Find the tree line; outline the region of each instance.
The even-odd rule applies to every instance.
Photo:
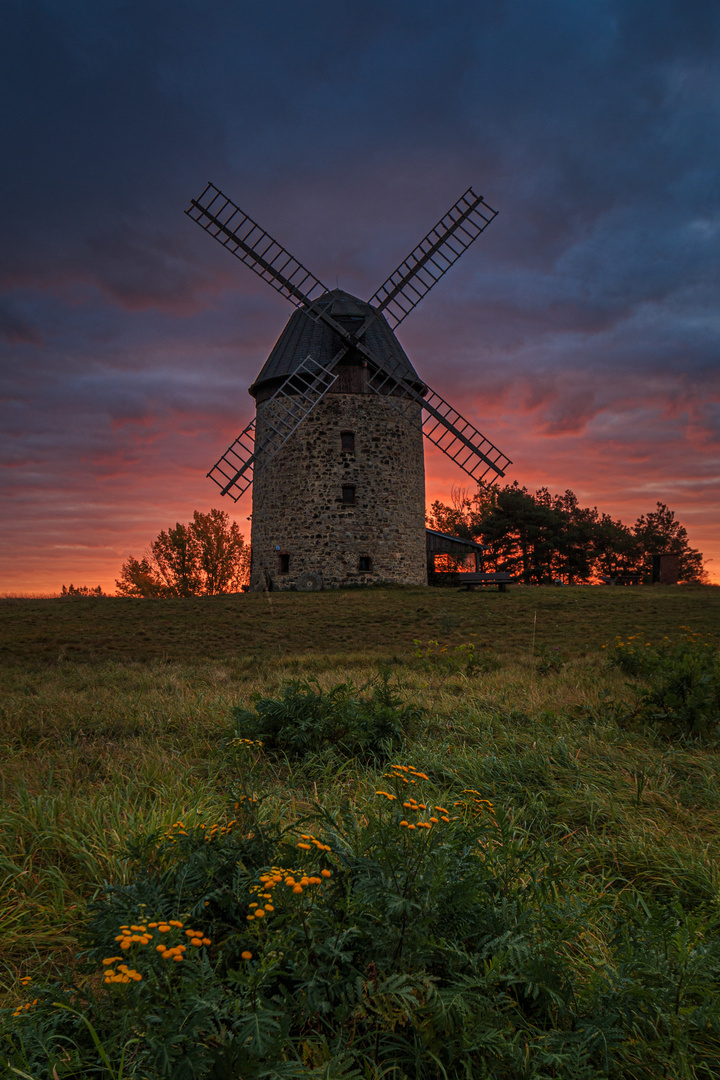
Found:
[[[655,510],[640,516],[631,527],[594,508],[581,507],[577,497],[570,489],[561,495],[551,495],[546,487],[533,492],[515,482],[509,485],[480,488],[473,496],[461,489],[453,489],[451,505],[436,501],[432,505],[427,524],[434,529],[483,544],[486,549],[483,558],[485,570],[507,570],[526,584],[540,584],[560,580],[569,583],[584,583],[631,574],[646,582],[652,581],[652,559],[655,554],[676,554],[679,559],[679,580],[685,582],[704,582],[708,581],[701,552],[690,546],[686,530],[665,503],[658,502]]]
[[[453,489],[451,503],[433,502],[427,525],[442,532],[480,543],[485,547],[483,561],[485,570],[505,570],[526,584],[540,584],[561,580],[571,585],[628,575],[651,582],[653,554],[669,553],[678,555],[680,582],[707,582],[702,553],[690,546],[686,530],[665,503],[658,502],[655,510],[640,516],[631,527],[594,508],[581,507],[577,497],[570,489],[561,495],[552,495],[546,487],[532,492],[516,483],[479,489],[472,495],[462,489]],[[117,595],[132,597],[187,597],[237,592],[249,581],[250,550],[236,522],[231,522],[227,512],[212,508],[207,515],[195,510],[192,521],[160,532],[140,559],[129,555],[116,582]],[[102,595],[102,591],[70,586],[63,596]]]

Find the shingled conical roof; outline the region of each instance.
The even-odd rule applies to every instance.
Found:
[[[278,384],[294,372],[308,356],[323,364],[328,364],[342,347],[342,341],[324,322],[311,319],[303,309],[298,309],[291,316],[256,380],[250,388],[250,393],[256,396],[259,390],[271,384]],[[415,383],[419,382],[418,376],[398,340],[383,316],[379,316],[364,334],[363,342],[370,350],[400,375]],[[348,330],[357,330],[374,310],[371,305],[339,289],[335,289],[324,294],[316,303],[324,306],[333,319]]]

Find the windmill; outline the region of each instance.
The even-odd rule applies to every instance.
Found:
[[[393,332],[497,215],[470,187],[366,302],[338,289],[330,290],[214,185],[210,183],[185,212],[230,252],[290,301],[296,308],[249,392],[256,398],[256,415],[207,475],[236,502],[253,483],[251,588],[316,588],[365,581],[392,581],[410,584],[426,584],[423,434],[477,483],[503,476],[510,460],[417,374]]]

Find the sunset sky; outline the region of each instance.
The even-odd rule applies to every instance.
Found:
[[[204,475],[253,415],[248,388],[293,309],[204,233],[182,213],[210,178],[325,282],[367,298],[470,184],[500,215],[397,332],[418,371],[514,461],[507,480],[565,491],[630,523],[661,500],[671,505],[720,582],[719,188],[720,4],[697,0],[292,0],[5,0],[0,45],[1,202],[0,229],[0,456],[3,488],[0,527],[0,593],[58,592],[63,583],[113,588],[122,560],[143,550],[158,531],[217,505],[229,509],[249,535],[250,496],[236,506]],[[427,451],[427,499],[448,499],[465,475],[441,455]]]

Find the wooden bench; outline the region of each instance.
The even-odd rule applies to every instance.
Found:
[[[499,591],[504,592],[507,590],[507,585],[513,583],[514,579],[510,573],[502,571],[497,572],[480,572],[462,573],[458,575],[460,582],[466,590],[471,591],[477,586],[497,585]]]

